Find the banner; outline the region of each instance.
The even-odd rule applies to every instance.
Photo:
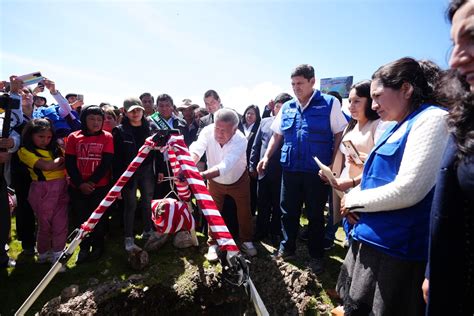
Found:
[[[353,81],[353,76],[346,76],[346,77],[324,78],[323,77],[320,81],[320,88],[321,92],[326,93],[333,91],[338,92],[342,97],[343,98],[348,98],[350,90],[351,85],[352,87]]]

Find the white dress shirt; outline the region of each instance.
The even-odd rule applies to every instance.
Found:
[[[212,179],[214,181],[220,184],[228,185],[237,182],[246,170],[247,163],[246,156],[247,140],[243,133],[237,130],[230,140],[222,146],[215,140],[214,133],[214,123],[203,128],[197,140],[190,145],[189,149],[190,153],[193,153],[200,157],[206,152],[208,169],[215,167],[217,167],[220,175]]]

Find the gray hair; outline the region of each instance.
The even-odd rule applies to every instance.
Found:
[[[221,122],[232,123],[233,127],[235,128],[238,126],[239,122],[239,118],[237,114],[234,110],[225,108],[222,108],[215,112],[214,116],[214,120],[215,122],[219,121]]]

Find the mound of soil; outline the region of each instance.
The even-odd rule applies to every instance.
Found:
[[[223,280],[220,265],[196,264],[191,260],[185,262],[183,271],[178,275],[167,275],[164,279],[156,280],[153,276],[164,272],[158,265],[150,266],[145,273],[131,275],[126,281],[115,278],[103,283],[89,282],[89,286],[82,290],[73,285],[63,290],[61,295],[47,302],[40,312],[40,315],[139,315],[148,314],[181,315],[185,314],[218,315],[255,315],[252,304],[244,288],[234,286]],[[288,263],[271,259],[269,255],[251,258],[250,275],[270,315],[299,315],[304,314],[329,315],[330,306],[324,304],[319,297],[321,286],[313,273]]]

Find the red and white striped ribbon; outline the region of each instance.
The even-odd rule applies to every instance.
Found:
[[[186,179],[191,190],[208,223],[212,237],[217,243],[221,249],[232,253],[239,251],[214,201],[209,193],[205,184],[193,160],[192,159],[186,146],[182,135],[176,136],[172,135],[168,141],[168,146],[173,149],[180,164],[181,171]]]
[[[148,137],[143,145],[139,150],[137,155],[132,161],[127,168],[123,173],[119,179],[91,215],[88,220],[81,225],[81,228],[84,232],[82,237],[87,233],[91,232],[99,221],[104,213],[111,204],[116,200],[119,195],[121,190],[133,175],[138,168],[148,155],[150,151],[155,144],[152,139],[152,137]]]
[[[176,199],[166,198],[167,199],[152,200],[152,219],[158,232],[162,234],[170,234],[175,233],[181,230],[185,230],[189,231],[195,229],[195,221],[192,215],[189,211],[186,202],[178,201]]]
[[[180,200],[187,202],[191,200],[191,192],[186,182],[175,180],[174,182],[176,187],[177,193]],[[179,177],[181,174],[181,170],[180,165],[176,157],[176,155],[173,149],[172,148],[168,148],[168,157],[171,168],[175,178]]]

